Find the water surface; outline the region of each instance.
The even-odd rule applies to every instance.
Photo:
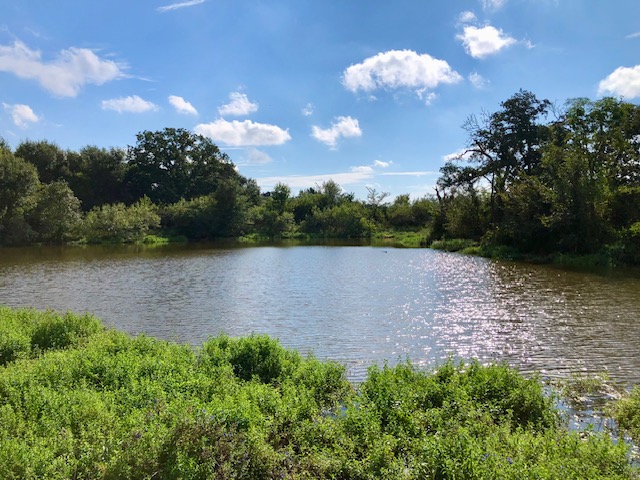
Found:
[[[607,369],[612,379],[627,384],[640,384],[640,277],[626,274],[607,275],[561,270],[553,267],[501,262],[425,249],[318,246],[227,248],[207,246],[174,246],[150,249],[139,247],[100,247],[0,249],[0,303],[11,306],[27,306],[94,313],[110,325],[134,334],[141,333],[196,345],[221,332],[234,336],[260,332],[279,338],[284,345],[347,364],[351,380],[360,381],[371,363],[410,361],[423,365],[433,365],[448,357],[506,361],[525,372],[538,371],[548,377],[562,377],[574,372],[597,373]]]

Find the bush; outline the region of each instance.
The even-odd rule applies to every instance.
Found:
[[[0,366],[21,358],[29,358],[43,351],[53,349],[60,349],[76,345],[83,340],[103,331],[103,327],[98,319],[89,315],[61,314],[53,312],[44,312],[28,309],[21,309],[15,310],[0,306]]]

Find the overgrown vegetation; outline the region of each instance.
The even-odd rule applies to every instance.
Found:
[[[432,372],[421,371],[408,364],[371,369],[365,382],[355,390],[345,379],[344,367],[283,349],[278,342],[263,335],[234,339],[222,336],[211,339],[198,349],[141,336],[136,338],[104,328],[92,317],[0,308],[3,365],[0,369],[0,478],[7,479],[65,478],[101,479],[152,478],[245,478],[250,479],[301,478],[406,479],[637,478],[637,470],[629,464],[626,445],[614,442],[605,434],[569,432],[562,426],[552,400],[546,397],[537,378],[527,379],[505,365],[455,364],[449,361]],[[622,406],[620,412],[634,411]],[[637,418],[637,409],[628,418]]]

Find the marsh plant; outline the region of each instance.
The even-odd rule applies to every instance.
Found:
[[[142,336],[132,337],[103,327],[95,317],[0,308],[0,479],[72,478],[83,479],[201,479],[216,478],[277,479],[321,478],[350,479],[514,479],[531,478],[594,479],[636,478],[637,472],[628,460],[628,447],[604,434],[570,432],[562,425],[552,400],[545,395],[539,379],[526,378],[505,365],[448,362],[429,372],[407,364],[371,368],[365,381],[355,389],[346,379],[344,366],[285,349],[274,339],[258,335],[238,339],[222,336],[210,339],[199,349]],[[637,424],[637,393],[619,411]]]

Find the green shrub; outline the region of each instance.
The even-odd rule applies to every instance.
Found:
[[[630,393],[616,402],[611,409],[612,415],[620,427],[624,431],[628,432],[636,443],[640,444],[640,387],[635,386]]]
[[[447,251],[452,252],[456,252],[471,247],[478,245],[474,240],[457,238],[451,239],[443,239],[432,242],[429,248]]]
[[[60,314],[53,312],[44,312],[28,309],[21,309],[15,310],[0,306],[0,366],[20,358],[27,358],[44,350],[65,348],[73,345],[103,330],[100,321],[90,315],[78,315],[70,313]]]

